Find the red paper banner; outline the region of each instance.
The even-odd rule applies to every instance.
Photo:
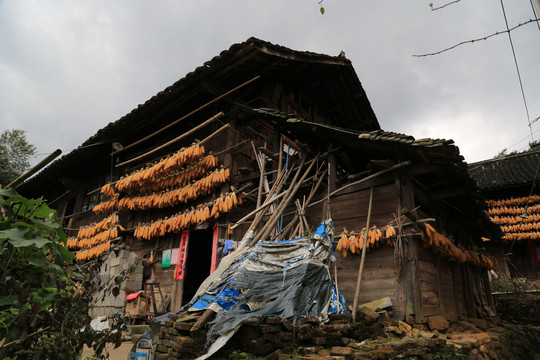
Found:
[[[217,224],[216,224],[213,231],[212,250],[211,266],[210,273],[213,273],[216,269],[217,258],[218,238],[219,229]]]
[[[176,266],[175,273],[175,280],[182,280],[184,277],[186,260],[187,254],[187,250],[189,235],[189,231],[182,231],[181,236],[179,249],[178,256],[178,262]]]

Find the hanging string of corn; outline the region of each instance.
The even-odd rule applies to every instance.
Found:
[[[501,207],[493,207],[486,211],[487,215],[491,217],[495,216],[514,215],[521,215],[525,214],[525,207],[513,207],[503,206]],[[527,214],[535,214],[540,213],[540,204],[536,204],[527,208]]]
[[[228,168],[214,171],[207,176],[198,180],[191,184],[181,188],[169,190],[164,192],[141,196],[123,198],[118,201],[118,209],[141,210],[145,210],[153,208],[162,208],[174,206],[197,198],[211,193],[213,189],[228,181],[230,177],[230,172]]]
[[[78,239],[89,238],[95,235],[100,232],[110,228],[114,225],[118,224],[119,220],[118,213],[115,212],[110,215],[99,222],[80,227],[77,236]]]
[[[114,187],[111,183],[107,183],[101,188],[100,193],[108,197],[110,197],[114,196],[115,192]]]
[[[153,165],[147,167],[136,171],[116,182],[115,186],[117,190],[124,191],[133,188],[140,188],[145,182],[155,181],[160,177],[168,173],[182,169],[185,166],[193,163],[199,159],[205,152],[204,146],[203,146],[196,143],[189,147],[180,149],[179,151],[159,161]],[[213,159],[211,158],[206,161],[213,161]]]
[[[352,231],[348,232],[345,227],[340,235],[340,238],[336,247],[336,251],[342,251],[343,256],[346,257],[349,250],[352,254],[360,254],[363,248],[366,229],[364,228],[358,233]],[[386,244],[393,246],[395,245],[395,239],[396,231],[394,227],[390,225],[387,225],[381,230],[374,226],[368,230],[368,238],[366,250]]]
[[[236,193],[232,192],[218,198],[213,202],[198,205],[197,208],[193,208],[166,218],[139,225],[133,233],[136,238],[147,240],[156,237],[160,237],[170,233],[178,233],[188,228],[193,225],[201,223],[213,217],[218,218],[222,213],[226,213],[238,205],[242,203],[241,199]]]
[[[494,257],[488,256],[472,250],[464,249],[463,247],[454,245],[450,239],[439,233],[430,225],[426,224],[425,228],[422,231],[422,235],[425,245],[431,247],[443,250],[445,255],[452,261],[456,261],[462,263],[469,263],[481,267],[489,269],[493,269],[498,266],[498,262]]]
[[[95,214],[100,214],[109,213],[113,211],[118,210],[119,194],[115,193],[111,199],[95,205],[92,210]]]
[[[487,200],[486,203],[491,207],[518,206],[522,206],[528,204],[539,202],[540,202],[540,195],[532,195],[530,196],[515,198],[495,200]]]
[[[134,186],[124,189],[132,192],[143,193],[148,193],[176,187],[181,187],[189,184],[192,180],[197,179],[207,174],[209,170],[218,167],[218,159],[216,156],[209,154],[198,162],[181,170],[171,172],[159,178],[154,181],[143,183],[140,187]]]
[[[83,261],[90,260],[99,256],[109,251],[111,246],[110,242],[107,242],[86,250],[81,250],[76,253],[76,260],[79,261]]]

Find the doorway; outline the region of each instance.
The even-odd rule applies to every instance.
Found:
[[[188,251],[186,260],[185,275],[183,289],[182,303],[185,304],[191,301],[201,283],[210,275],[212,252],[212,240],[213,232],[211,228],[206,230],[194,230],[189,233]]]

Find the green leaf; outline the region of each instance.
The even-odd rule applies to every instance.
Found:
[[[47,244],[51,242],[51,240],[50,239],[42,238],[34,238],[32,239],[8,239],[8,242],[16,248],[24,247],[35,246],[38,248],[41,248]]]
[[[325,12],[325,8],[321,6],[320,11],[322,15],[323,13],[323,16]]]
[[[17,303],[17,295],[10,295],[8,296],[1,296],[0,299],[0,306],[10,305],[15,303],[16,301]]]
[[[23,227],[14,227],[16,228],[12,228],[5,230],[0,231],[0,239],[17,240],[26,240],[25,236],[28,231],[28,229]]]

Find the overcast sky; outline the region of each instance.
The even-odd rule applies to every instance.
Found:
[[[383,129],[423,137],[454,139],[468,163],[490,158],[504,148],[511,150],[525,150],[531,137],[508,36],[504,34],[475,44],[467,44],[437,56],[418,58],[411,55],[437,51],[462,41],[480,37],[506,29],[500,1],[464,0],[438,11],[430,11],[429,0],[324,0],[325,14],[320,15],[318,0],[187,1],[95,0],[0,0],[0,131],[13,128],[26,130],[29,141],[37,146],[39,156],[32,160],[33,164],[58,147],[68,153],[110,122],[115,121],[154,95],[235,43],[242,42],[252,36],[294,49],[337,55],[343,50],[353,65]],[[540,117],[540,28],[533,22],[512,32],[513,39],[531,120]],[[510,27],[535,18],[529,0],[506,0],[505,4]],[[540,130],[539,121],[532,126],[533,133]],[[540,136],[540,131],[533,135],[536,141]],[[445,4],[434,0],[434,6]]]

